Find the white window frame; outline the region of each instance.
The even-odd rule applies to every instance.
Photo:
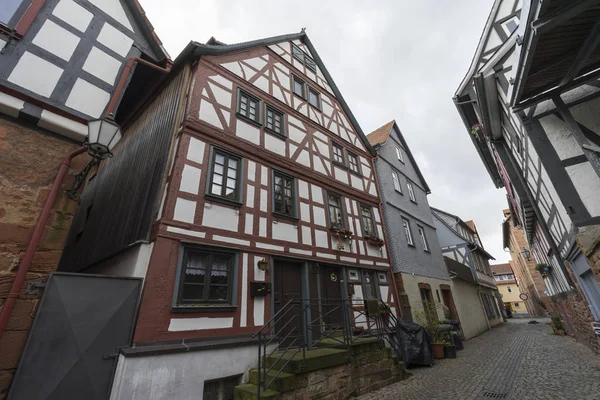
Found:
[[[401,151],[400,147],[396,146],[396,152],[398,160],[404,163],[404,157],[403,159],[402,149]]]
[[[422,242],[424,251],[430,252],[429,251],[429,249],[425,233],[423,226],[417,225],[418,232],[420,237],[421,237]]]
[[[398,175],[396,172],[392,171],[392,176],[394,187],[397,192],[402,193],[402,191]]]
[[[411,182],[407,182],[407,187],[410,199],[412,201],[416,203],[416,200],[413,187]]]
[[[410,224],[409,220],[403,217],[401,217],[402,223],[404,230],[407,242],[407,244],[414,247],[414,241],[412,235],[411,229],[410,228]]]

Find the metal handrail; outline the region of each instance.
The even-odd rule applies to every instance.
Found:
[[[294,300],[295,299],[291,299],[276,313],[251,337],[256,337],[265,327],[270,326],[270,325],[276,317],[288,307]],[[289,311],[289,309],[285,312]]]

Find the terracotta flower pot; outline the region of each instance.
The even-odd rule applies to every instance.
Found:
[[[433,343],[432,342],[431,347],[432,354],[435,359],[443,359],[445,358],[444,349],[444,345],[440,343]]]

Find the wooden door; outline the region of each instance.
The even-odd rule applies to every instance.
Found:
[[[322,266],[321,271],[321,308],[323,316],[324,330],[334,330],[342,327],[344,305],[342,302],[342,293],[340,280],[342,280],[341,271],[340,267],[330,266]]]
[[[301,308],[300,305],[302,298],[302,263],[289,261],[277,260],[276,259],[273,272],[274,278],[274,291],[273,295],[274,303],[274,310],[276,315],[291,300],[295,301],[287,307],[291,308],[282,311],[283,317],[279,318],[279,316],[275,318],[275,327],[276,335],[282,340],[280,344],[286,347],[290,344],[295,345],[300,344],[300,331],[302,317],[300,313]]]

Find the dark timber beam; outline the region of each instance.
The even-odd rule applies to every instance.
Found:
[[[566,22],[590,8],[600,5],[600,0],[581,0],[574,2],[568,6],[556,10],[540,18],[533,21],[531,25],[534,31],[538,34],[548,31]]]
[[[553,101],[560,115],[581,147],[584,154],[599,177],[600,177],[600,156],[598,152],[600,148],[590,141],[586,136],[559,95],[553,97]]]
[[[581,47],[571,66],[559,85],[562,86],[571,81],[577,76],[587,60],[596,49],[600,43],[600,20],[597,21]]]

